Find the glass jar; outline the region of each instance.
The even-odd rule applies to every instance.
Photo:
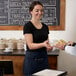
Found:
[[[5,49],[5,43],[3,39],[0,39],[0,49]]]
[[[17,43],[17,49],[19,50],[23,50],[24,48],[24,43],[22,39],[19,39]]]
[[[13,49],[14,49],[14,44],[12,40],[10,40],[12,39],[8,40],[8,44],[7,42],[8,48]]]

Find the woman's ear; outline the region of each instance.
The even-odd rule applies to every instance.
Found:
[[[32,15],[32,11],[30,11],[31,16]]]

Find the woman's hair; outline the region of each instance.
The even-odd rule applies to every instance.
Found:
[[[29,8],[29,12],[31,12],[34,8],[36,5],[41,5],[43,8],[43,4],[38,1],[33,1],[30,6]]]

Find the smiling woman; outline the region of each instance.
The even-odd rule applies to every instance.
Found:
[[[48,50],[52,50],[52,48],[49,43],[48,37],[49,31],[47,25],[41,22],[41,19],[43,15],[43,5],[38,1],[34,1],[30,6],[29,11],[31,15],[31,20],[26,23],[25,24],[24,29],[23,27],[23,32],[26,44],[27,47],[25,48],[27,48],[26,53],[26,58],[25,56],[26,59],[24,61],[24,68],[23,66],[24,70],[23,68],[24,74],[24,75],[28,76],[33,74],[34,73],[44,69],[47,69],[48,67],[48,61],[47,52]]]
[[[33,10],[34,11],[30,11],[30,12],[32,15],[32,17],[37,18],[39,21],[42,17],[43,13],[43,7],[40,5],[36,5]]]

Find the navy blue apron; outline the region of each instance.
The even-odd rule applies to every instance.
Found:
[[[48,60],[47,53],[48,52],[44,51],[40,50],[42,51],[32,51],[34,52],[30,51],[26,51],[24,63],[23,67],[23,71],[25,76],[30,76],[34,73],[44,69],[47,69],[48,67]]]

